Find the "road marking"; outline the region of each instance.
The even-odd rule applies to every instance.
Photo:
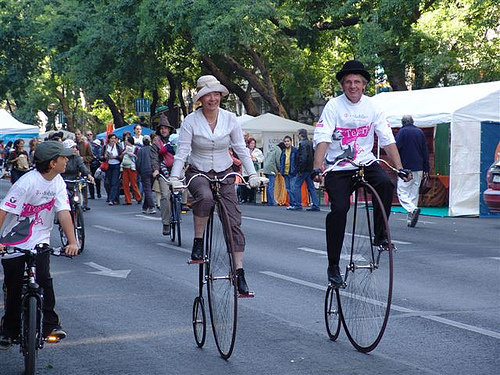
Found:
[[[325,256],[327,256],[327,252],[322,250],[320,250],[304,247],[299,247],[298,250],[300,250],[312,253],[319,254]],[[340,259],[346,260],[350,260],[350,254],[345,254],[345,252],[341,253]],[[354,254],[353,258],[357,261],[361,260],[365,260],[366,259],[362,256],[358,254]]]
[[[286,226],[304,229],[313,230],[323,232],[327,231],[323,228],[319,228],[301,225],[289,223],[275,221],[257,218],[255,218],[243,216],[242,218],[244,219],[262,222],[269,223]],[[395,240],[393,238],[392,242],[395,244],[405,245],[409,245],[412,243],[408,242]],[[349,236],[352,234],[348,232],[344,233]]]
[[[299,247],[298,250],[300,250],[312,253],[323,255],[327,256],[327,252],[322,250],[318,250],[305,247]]]
[[[500,257],[490,257],[487,259],[500,260]]]
[[[105,231],[112,232],[116,233],[123,234],[124,232],[111,228],[103,226],[97,225],[91,225],[94,227]]]
[[[141,218],[149,220],[160,221],[161,219],[160,217],[150,216],[148,216],[140,214],[136,214],[135,216]]]
[[[191,251],[174,245],[170,245],[165,243],[156,243],[156,245],[178,251],[188,253],[189,253],[190,255]]]
[[[447,319],[434,315],[430,315],[393,304],[391,304],[391,309],[400,312],[413,314],[418,316],[421,318],[437,322],[457,328],[480,334],[494,338],[500,339],[500,333],[493,331]],[[319,290],[326,291],[326,286],[324,285],[317,284],[269,271],[261,271],[260,273],[279,279],[287,281]],[[360,298],[343,292],[340,294],[345,294],[355,298]],[[374,304],[380,304],[380,301],[373,301]]]
[[[88,273],[101,275],[104,276],[122,278],[127,278],[128,274],[132,271],[130,270],[112,270],[106,267],[105,267],[93,262],[89,262],[87,263],[83,263],[93,268],[99,270],[95,272],[88,272]]]
[[[422,220],[418,220],[418,223],[421,224],[430,224],[435,225],[433,224],[437,224],[439,223],[430,221]],[[407,222],[407,219],[397,219],[395,220]]]

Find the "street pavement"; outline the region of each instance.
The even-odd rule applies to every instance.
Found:
[[[192,303],[197,293],[197,267],[187,265],[192,239],[192,213],[184,214],[182,226],[183,244],[179,248],[162,234],[159,215],[143,215],[138,204],[108,207],[103,199],[91,201],[92,210],[85,213],[87,237],[85,252],[73,259],[51,258],[59,314],[69,337],[57,345],[46,345],[37,358],[39,374],[290,374],[496,374],[500,364],[500,219],[421,217],[416,228],[407,228],[404,214],[392,214],[390,220],[392,235],[398,247],[395,257],[395,278],[393,304],[387,330],[378,347],[369,354],[358,353],[351,345],[343,331],[336,343],[329,340],[325,329],[323,308],[326,286],[325,217],[328,209],[324,205],[321,212],[290,212],[281,207],[241,206],[246,237],[245,270],[250,287],[256,294],[255,298],[238,300],[238,326],[235,350],[228,361],[220,359],[209,325],[205,346],[199,350],[194,340],[191,322]],[[0,374],[22,374],[23,359],[16,346],[7,351],[0,351]],[[4,197],[9,185],[4,179],[0,184],[0,197]],[[53,246],[61,243],[55,229],[52,238]]]

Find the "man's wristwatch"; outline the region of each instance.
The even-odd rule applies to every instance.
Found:
[[[313,180],[322,173],[322,169],[320,168],[317,168],[313,169],[310,175],[311,179]]]

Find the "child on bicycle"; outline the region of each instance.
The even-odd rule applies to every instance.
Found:
[[[22,176],[10,189],[0,204],[0,252],[4,274],[5,312],[1,320],[0,335],[0,349],[8,349],[18,337],[21,323],[21,306],[22,288],[25,265],[24,255],[20,253],[5,254],[5,246],[13,246],[27,250],[33,250],[37,244],[49,244],[55,213],[68,239],[68,244],[65,249],[66,254],[71,256],[79,254],[73,229],[66,186],[60,174],[65,171],[68,159],[73,153],[73,149],[65,149],[61,143],[56,141],[46,141],[37,146],[34,156],[36,168]],[[50,253],[45,253],[37,256],[37,282],[43,290],[44,297],[42,333],[44,337],[54,336],[61,340],[66,337],[66,332],[62,330],[58,316],[54,310],[55,298],[50,270]]]

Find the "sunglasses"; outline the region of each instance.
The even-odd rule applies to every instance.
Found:
[[[89,136],[93,135],[93,133],[88,133],[85,135]]]

